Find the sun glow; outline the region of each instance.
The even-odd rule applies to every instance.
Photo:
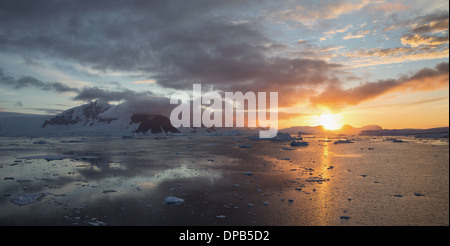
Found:
[[[336,130],[341,128],[342,127],[342,123],[340,122],[341,116],[337,114],[322,114],[316,118],[316,121],[317,125],[322,125],[325,129],[332,130]]]

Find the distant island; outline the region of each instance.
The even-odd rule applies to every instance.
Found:
[[[297,126],[284,129],[279,131],[291,134],[311,134],[315,135],[326,134],[359,135],[364,136],[414,136],[418,138],[449,138],[449,127],[442,127],[426,129],[384,129],[380,126],[376,125],[370,125],[364,126],[360,128],[356,128],[349,125],[344,125],[341,129],[335,130],[326,130],[323,126],[319,125],[320,126]]]
[[[317,126],[298,126],[282,129],[280,131],[285,133],[294,134],[335,134],[354,135],[358,135],[362,132],[364,131],[368,131],[372,130],[375,131],[384,129],[381,126],[377,125],[370,125],[364,126],[360,128],[356,128],[349,125],[344,125],[341,129],[333,130],[329,130],[325,128],[321,125]]]
[[[56,115],[34,115],[6,112],[0,112],[0,136],[30,136],[53,135],[115,135],[152,134],[215,134],[228,136],[231,135],[255,135],[259,129],[243,128],[188,127],[174,128],[171,124],[169,118],[163,114],[147,114],[140,112],[130,112],[128,108],[121,105],[111,105],[106,102],[96,101],[76,107],[68,109]],[[414,136],[422,138],[449,138],[449,127],[443,127],[427,129],[384,129],[378,125],[369,125],[358,128],[350,125],[344,125],[341,129],[333,130],[329,130],[320,125],[318,126],[296,126],[278,130],[283,136],[289,134],[294,136],[301,135],[350,135],[373,136]]]
[[[449,127],[437,127],[439,128],[421,129],[391,129],[369,130],[365,130],[360,133],[360,135],[367,136],[414,136],[418,138],[449,138]]]

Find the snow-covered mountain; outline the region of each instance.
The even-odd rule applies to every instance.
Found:
[[[66,110],[56,115],[31,115],[0,112],[0,135],[7,136],[34,136],[51,135],[55,136],[78,135],[92,135],[103,136],[107,135],[120,136],[139,134],[205,134],[238,135],[242,133],[258,133],[258,129],[239,129],[239,130],[227,128],[185,127],[176,128],[171,125],[169,117],[162,114],[146,112],[146,108],[132,108],[128,105],[121,104],[117,105],[112,105],[106,102],[100,101],[96,101]],[[157,108],[152,110],[158,112]]]
[[[53,116],[31,115],[18,115],[10,114],[0,118],[0,135],[25,135],[29,136],[46,135],[115,135],[173,133],[180,133],[180,131],[172,126],[168,117],[156,114],[134,113],[116,109],[117,105],[113,105],[100,101],[97,101],[69,109],[59,114]]]
[[[69,109],[57,115],[35,115],[4,112],[0,112],[0,136],[63,136],[84,135],[107,136],[127,136],[137,134],[198,134],[235,136],[238,135],[258,135],[260,129],[238,128],[196,127],[184,127],[176,128],[171,125],[167,111],[162,110],[161,105],[155,105],[151,103],[144,106],[124,104],[112,105],[106,102],[96,101]],[[346,125],[340,129],[333,131],[327,130],[322,126],[298,126],[279,130],[279,136],[282,137],[288,134],[295,136],[298,134],[308,134],[321,135],[325,134],[366,135],[401,135],[440,136],[448,137],[448,127],[436,129],[415,129],[393,130],[383,129],[379,126],[375,125],[365,126],[360,128],[356,128]]]
[[[73,108],[65,111],[55,116],[48,120],[45,120],[41,127],[45,128],[47,126],[66,126],[70,125],[89,126],[93,126],[94,124],[104,122],[109,124],[113,121],[119,118],[104,118],[99,115],[112,108],[113,106],[105,102],[97,101],[88,104]]]

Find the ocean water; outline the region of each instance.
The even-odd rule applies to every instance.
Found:
[[[203,225],[334,226],[449,225],[449,150],[448,139],[419,139],[404,136],[404,143],[394,143],[387,137],[353,137],[353,143],[333,144],[335,140],[317,136],[303,136],[309,146],[291,147],[288,142],[268,141],[250,141],[247,136],[179,136],[157,137],[144,136],[137,138],[124,139],[120,137],[92,137],[40,138],[0,137],[0,225],[90,225],[95,226],[110,225]],[[165,204],[164,199],[170,196],[180,198],[183,202],[175,204]]]

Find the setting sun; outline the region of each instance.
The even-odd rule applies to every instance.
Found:
[[[340,119],[343,117],[337,114],[322,114],[316,118],[316,122],[318,125],[322,125],[325,129],[332,130],[336,130],[341,128],[342,126]]]

